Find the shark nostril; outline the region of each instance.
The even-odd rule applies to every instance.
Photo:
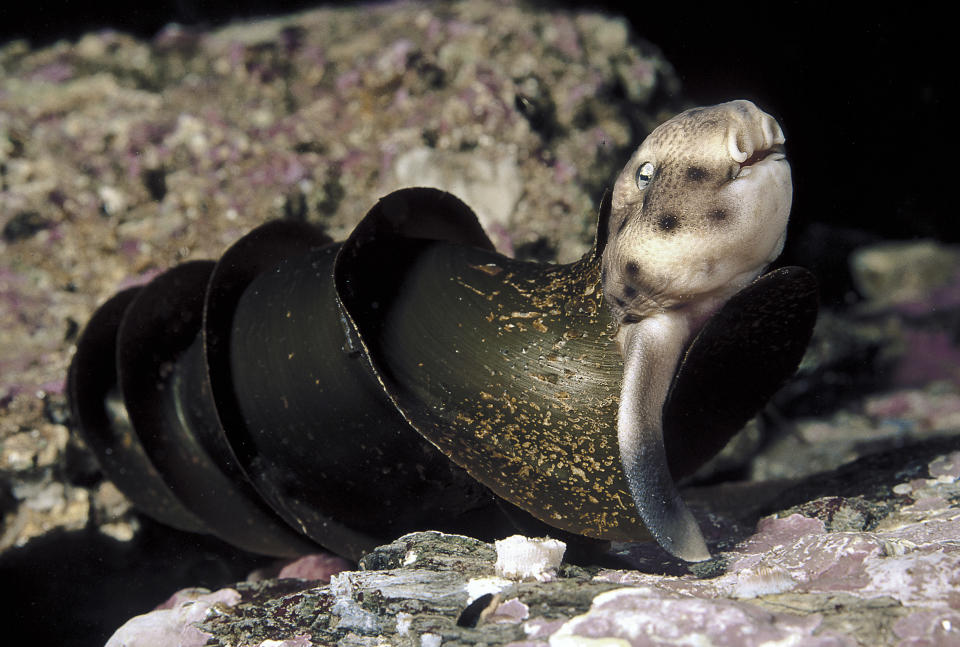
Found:
[[[734,161],[741,163],[749,157],[749,146],[745,135],[741,129],[737,128],[728,132],[727,137],[727,152]]]

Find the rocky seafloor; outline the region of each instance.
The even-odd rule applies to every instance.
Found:
[[[671,65],[618,18],[590,12],[551,12],[500,2],[424,4],[405,2],[316,11],[200,32],[171,27],[147,41],[108,31],[38,49],[18,40],[0,47],[0,572],[21,585],[3,615],[38,643],[100,644],[130,616],[148,611],[184,587],[207,587],[173,597],[145,624],[132,623],[114,637],[118,644],[222,645],[409,644],[960,645],[960,386],[960,254],[934,241],[880,244],[855,250],[847,262],[856,293],[846,307],[825,310],[799,374],[722,454],[689,482],[686,492],[716,558],[691,570],[650,545],[613,545],[604,564],[562,564],[548,581],[495,580],[494,547],[468,538],[427,533],[402,537],[351,567],[324,559],[272,577],[278,567],[212,540],[166,530],[138,515],[99,470],[65,412],[64,377],[79,330],[99,303],[123,286],[141,283],[183,259],[214,258],[248,229],[270,218],[306,219],[341,239],[381,194],[411,184],[445,187],[471,203],[501,251],[523,257],[568,262],[590,246],[596,201],[636,144],[655,125],[684,105]],[[500,596],[473,627],[456,623],[485,585]]]

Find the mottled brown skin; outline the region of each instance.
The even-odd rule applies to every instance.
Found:
[[[681,499],[668,469],[663,446],[661,411],[678,361],[686,345],[710,315],[718,310],[731,296],[753,281],[782,250],[792,197],[790,168],[782,152],[783,134],[775,120],[747,101],[737,101],[686,111],[655,129],[636,151],[615,182],[609,228],[610,236],[602,261],[604,295],[620,327],[616,336],[625,362],[617,424],[620,453],[632,495],[645,525],[664,548],[683,559],[696,562],[710,557],[697,524]]]
[[[725,298],[751,281],[782,250],[792,194],[789,167],[781,151],[784,138],[776,122],[748,101],[735,101],[708,108],[696,108],[685,112],[656,128],[641,145],[616,180],[609,228],[610,238],[603,257],[604,289],[616,316],[622,321],[639,318],[658,311],[703,302],[705,297]],[[646,189],[636,187],[637,170],[647,162],[655,169]],[[762,153],[770,153],[762,159],[753,159]]]

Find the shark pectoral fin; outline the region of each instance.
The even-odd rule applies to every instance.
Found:
[[[681,498],[668,467],[663,437],[662,410],[673,375],[690,332],[689,324],[684,317],[667,312],[654,315],[636,322],[622,325],[618,337],[624,361],[624,368],[618,417],[618,440],[621,457],[630,490],[642,520],[661,547],[673,555],[689,562],[703,561],[710,558],[706,543],[694,517]]]

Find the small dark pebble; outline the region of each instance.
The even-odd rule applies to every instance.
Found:
[[[556,256],[556,249],[545,237],[539,237],[532,241],[520,244],[515,249],[515,257],[519,259],[546,262],[555,260]]]
[[[167,192],[166,177],[166,171],[162,168],[146,169],[142,174],[142,180],[145,187],[153,200],[159,202],[163,200]]]
[[[82,442],[76,435],[71,435],[64,453],[63,467],[62,467],[65,480],[74,485],[90,489],[97,487],[105,479],[95,456]]]
[[[327,147],[322,142],[311,140],[307,141],[303,141],[298,143],[293,146],[293,150],[295,153],[302,154],[312,153],[322,155],[327,152]]]
[[[61,394],[48,394],[43,399],[43,409],[44,417],[53,424],[66,425],[70,422],[70,413],[65,396]]]
[[[17,509],[18,502],[16,498],[8,486],[2,485],[0,488],[0,513],[6,514]]]
[[[435,129],[428,128],[423,130],[422,135],[422,139],[425,145],[431,148],[435,148],[439,139],[439,132]]]
[[[11,243],[27,239],[31,237],[40,231],[51,227],[53,223],[42,217],[37,211],[23,211],[13,216],[4,226],[2,232],[2,236],[4,240]]]
[[[317,201],[316,206],[318,214],[322,217],[329,216],[335,213],[344,197],[346,193],[344,186],[340,181],[339,174],[334,173],[322,184],[322,197]]]
[[[66,321],[66,329],[64,337],[64,341],[69,343],[75,340],[79,331],[80,327],[79,323],[69,316]]]
[[[288,53],[293,53],[302,47],[305,35],[305,29],[298,26],[290,26],[284,28],[280,33],[280,42],[284,49]]]
[[[540,79],[534,76],[523,79],[519,79],[516,84],[520,90],[515,96],[514,105],[517,111],[527,119],[532,129],[540,134],[544,141],[549,141],[559,133],[560,128],[556,115],[556,106],[551,96]]]
[[[413,68],[429,89],[438,90],[444,87],[446,83],[446,74],[443,69],[434,63],[427,60],[420,54],[415,54],[411,59],[411,63]]]
[[[722,575],[725,571],[729,561],[725,557],[721,556],[700,562],[691,563],[687,565],[690,572],[699,579],[710,579]]]
[[[307,221],[308,209],[307,200],[302,191],[296,190],[286,194],[283,206],[283,219],[292,221],[303,222]]]
[[[62,209],[67,201],[67,195],[62,191],[58,189],[54,189],[49,192],[48,196],[48,200],[57,207]]]

